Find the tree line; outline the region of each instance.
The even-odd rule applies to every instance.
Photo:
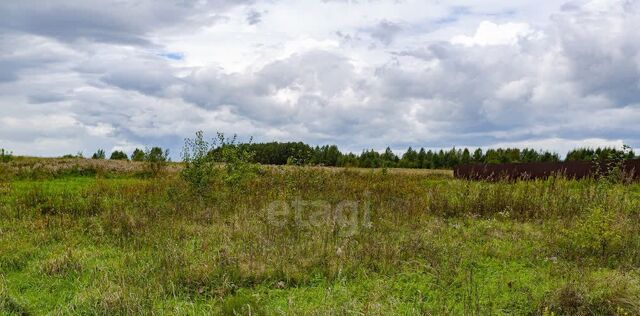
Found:
[[[336,145],[317,146],[313,147],[302,142],[271,142],[267,143],[258,143],[240,144],[234,146],[245,146],[248,151],[254,153],[253,162],[262,164],[285,165],[315,165],[345,167],[382,168],[397,168],[449,169],[461,164],[485,163],[489,164],[510,163],[545,162],[555,162],[562,161],[557,153],[529,148],[501,148],[484,150],[480,148],[471,150],[467,148],[454,148],[447,150],[430,150],[409,148],[402,155],[397,155],[388,147],[381,153],[372,149],[363,151],[359,154],[341,152]],[[602,160],[620,157],[627,159],[632,159],[636,157],[634,152],[625,146],[622,150],[611,148],[581,148],[570,151],[564,161],[573,161],[577,160],[590,161],[596,159]]]
[[[152,148],[144,150],[137,148],[133,151],[130,157],[124,151],[118,150],[113,151],[110,156],[109,160],[121,160],[143,162],[155,162],[159,161],[166,162],[170,161],[168,149],[163,149],[160,147],[152,147]],[[91,159],[106,159],[106,152],[102,149],[98,149],[91,157]],[[83,153],[79,153],[75,155],[70,154],[62,156],[62,158],[84,158]]]
[[[364,150],[359,154],[341,152],[336,145],[312,146],[302,142],[269,142],[267,143],[227,143],[215,147],[210,152],[214,157],[218,156],[225,146],[234,146],[252,154],[251,159],[253,163],[276,165],[307,165],[372,168],[410,168],[433,169],[449,169],[461,164],[471,164],[484,163],[488,164],[542,162],[557,162],[561,160],[557,153],[527,148],[522,149],[516,148],[477,149],[459,148],[432,150],[408,148],[403,154],[397,155],[388,146],[383,153],[372,149]],[[565,161],[586,161],[610,159],[614,158],[635,159],[637,155],[626,145],[622,150],[608,147],[602,148],[580,148],[569,151],[566,156]],[[124,151],[113,151],[110,156],[110,160],[121,160],[142,161],[160,159],[168,159],[168,152],[158,147],[154,147],[145,151],[137,148],[133,152],[130,157]],[[101,149],[92,155],[92,159],[106,159],[106,153]],[[69,155],[64,157],[74,157]]]
[[[560,159],[557,154],[546,151],[538,151],[531,149],[508,148],[490,149],[484,151],[479,148],[471,151],[467,148],[462,149],[454,148],[447,150],[426,150],[422,147],[418,150],[409,147],[405,153],[399,156],[388,147],[381,153],[372,149],[363,151],[359,154],[341,152],[336,145],[329,145],[313,147],[301,142],[290,142],[286,143],[272,142],[271,143],[243,144],[239,146],[247,146],[249,151],[254,152],[254,163],[282,165],[286,164],[305,165],[303,164],[330,166],[349,167],[378,168],[382,167],[393,168],[408,168],[441,169],[452,168],[460,164],[481,163],[539,162],[546,161],[559,161]]]

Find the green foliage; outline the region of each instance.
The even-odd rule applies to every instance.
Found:
[[[164,150],[159,147],[153,147],[145,151],[144,158],[144,165],[146,170],[151,176],[156,177],[162,174],[169,161],[169,149]]]
[[[106,157],[105,151],[103,149],[99,149],[92,155],[92,159],[105,159]]]
[[[131,160],[141,162],[145,160],[145,151],[142,150],[138,148],[136,148],[133,152],[131,156]]]
[[[79,158],[84,158],[83,153],[81,152],[79,152],[75,154],[66,154],[61,157],[62,158],[68,159]]]
[[[252,162],[267,165],[314,165],[329,166],[375,168],[385,167],[394,168],[451,169],[459,164],[480,163],[506,163],[560,161],[558,154],[545,151],[538,151],[531,149],[506,148],[490,149],[485,153],[480,149],[476,149],[472,155],[468,148],[435,151],[423,149],[416,150],[411,147],[399,158],[388,146],[382,154],[372,149],[365,150],[359,155],[351,153],[343,153],[334,145],[328,145],[312,147],[302,142],[271,142],[267,143],[245,144],[247,150],[254,153]]]
[[[244,186],[244,184],[254,176],[257,170],[257,166],[253,162],[255,153],[252,150],[251,143],[239,143],[235,135],[231,138],[225,137],[223,133],[217,133],[217,138],[209,142],[205,141],[202,131],[198,131],[194,139],[186,139],[183,150],[182,157],[184,164],[184,168],[181,173],[183,179],[190,183],[192,187],[201,193],[211,188],[212,184],[220,179],[228,188],[238,189]],[[217,163],[223,164],[218,168]]]
[[[606,210],[601,207],[593,207],[585,216],[579,219],[565,231],[566,251],[571,255],[575,257],[594,257],[603,259],[607,259],[613,255],[619,255],[628,241],[628,235],[630,228],[626,226],[627,221],[621,219],[620,215],[610,210]]]
[[[597,154],[593,157],[593,162],[599,173],[595,176],[602,176],[602,167],[604,167],[604,180],[609,183],[622,183],[632,181],[627,177],[629,176],[624,169],[625,162],[629,159],[633,159],[635,155],[629,146],[624,145],[621,151],[612,151],[605,154],[607,155],[603,160],[598,157]]]
[[[407,151],[402,157],[399,162],[399,166],[403,168],[419,168],[418,152],[417,152],[410,147],[409,147]]]
[[[301,142],[293,142],[281,143],[277,142],[263,143],[249,143],[242,145],[246,147],[246,150],[253,153],[252,162],[261,164],[284,165],[289,163],[299,165],[312,164],[326,164],[333,160],[338,158],[330,155],[337,155],[337,147],[331,148],[319,147],[315,150],[308,145]]]
[[[321,147],[317,146],[314,149],[314,150],[312,163],[317,165],[328,166],[337,166],[340,159],[343,155],[340,151],[336,145],[325,145]]]
[[[11,152],[7,151],[4,149],[0,148],[0,163],[5,163],[10,162],[13,158],[13,156]]]
[[[110,160],[128,160],[128,158],[127,154],[122,151],[119,151],[117,150],[111,153]]]
[[[186,138],[182,153],[182,159],[184,166],[181,172],[182,178],[190,184],[195,189],[201,193],[209,189],[220,173],[220,169],[216,165],[216,157],[212,154],[215,149],[215,141],[207,142],[204,138],[202,131],[198,131],[194,139]]]
[[[251,140],[248,144],[238,143],[236,135],[231,138],[226,138],[223,133],[217,133],[217,148],[212,153],[215,160],[224,163],[224,168],[225,172],[224,181],[229,187],[235,190],[242,189],[246,184],[257,172],[257,166],[252,163],[255,154],[251,149]]]
[[[625,144],[621,150],[615,148],[607,147],[602,148],[600,147],[594,149],[592,148],[579,148],[569,151],[565,159],[567,161],[588,161],[599,160],[599,161],[624,158],[625,159],[634,159],[636,156],[632,149]]]

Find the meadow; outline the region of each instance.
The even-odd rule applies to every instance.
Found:
[[[130,315],[134,314],[177,315],[490,315],[640,315],[640,184],[588,179],[578,181],[554,177],[546,180],[484,182],[453,179],[449,171],[253,166],[249,169],[230,169],[223,166],[202,185],[180,172],[180,164],[165,165],[160,173],[150,173],[143,163],[62,159],[26,159],[0,165],[0,315]]]

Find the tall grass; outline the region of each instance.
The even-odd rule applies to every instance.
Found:
[[[638,185],[605,184],[590,180],[577,181],[558,178],[521,182],[469,182],[436,175],[327,170],[319,168],[262,168],[239,187],[226,185],[225,178],[210,178],[206,193],[196,189],[174,173],[158,179],[99,179],[67,178],[66,182],[13,182],[0,192],[1,211],[0,272],[5,280],[3,313],[16,308],[37,313],[134,314],[144,313],[293,314],[448,314],[640,313],[637,267],[640,263]]]

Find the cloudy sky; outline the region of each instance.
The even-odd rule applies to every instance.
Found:
[[[102,147],[107,151],[155,145],[171,148],[177,158],[183,139],[200,129],[213,136],[216,131],[254,137],[254,141],[304,141],[313,144],[336,144],[346,150],[422,147],[430,148],[515,146],[551,149],[563,153],[571,147],[627,144],[640,149],[640,0],[578,1],[514,0],[510,1],[370,0],[99,0],[23,0],[0,2],[0,146],[21,154],[52,156],[82,151],[87,155]]]

